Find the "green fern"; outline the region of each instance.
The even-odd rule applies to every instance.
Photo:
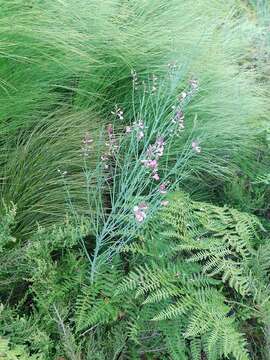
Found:
[[[36,354],[38,355],[29,355],[29,354],[24,346],[19,345],[11,346],[8,339],[6,339],[2,337],[0,337],[0,359],[3,360],[40,360],[45,359],[42,355]]]
[[[116,321],[120,314],[120,306],[119,299],[117,299],[113,296],[115,289],[115,285],[123,278],[123,273],[119,264],[119,259],[116,259],[112,264],[106,265],[100,270],[99,274],[97,274],[95,283],[86,285],[82,288],[80,293],[77,298],[76,305],[75,320],[76,318],[76,331],[80,332],[84,331],[97,324],[104,324],[112,321]]]
[[[141,330],[141,317],[145,317],[144,322],[153,324],[166,323],[162,330],[167,337],[166,330],[170,331],[170,322],[175,321],[181,322],[185,353],[190,355],[192,359],[199,359],[204,353],[209,360],[219,360],[224,356],[239,360],[249,359],[248,343],[241,327],[241,321],[236,315],[243,305],[251,299],[256,302],[258,298],[257,293],[263,286],[259,284],[258,279],[253,263],[256,256],[261,256],[255,248],[264,229],[256,217],[226,207],[222,208],[210,204],[192,201],[188,196],[182,193],[168,194],[169,206],[155,217],[143,231],[138,240],[123,248],[123,253],[132,255],[131,262],[133,269],[123,280],[117,289],[116,296],[132,294],[142,306],[140,318],[133,319],[131,328],[132,334],[140,344]],[[173,348],[166,347],[172,357],[181,348],[174,344]],[[228,293],[231,299],[235,297],[235,306],[228,304]],[[267,294],[260,290],[261,296],[268,305]],[[269,260],[265,259],[265,269],[269,268]],[[251,300],[250,307],[254,306]]]

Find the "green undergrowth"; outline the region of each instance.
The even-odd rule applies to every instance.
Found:
[[[196,359],[206,356],[210,359],[221,359],[222,354],[233,359],[267,358],[269,311],[269,246],[266,231],[256,217],[227,207],[217,207],[206,203],[191,201],[187,195],[178,192],[167,195],[169,203],[167,209],[160,210],[138,234],[136,239],[124,247],[114,259],[101,267],[93,283],[89,282],[88,261],[79,244],[87,233],[88,221],[82,220],[80,228],[67,224],[49,232],[40,229],[26,246],[16,245],[21,258],[16,258],[16,263],[21,272],[16,274],[16,268],[12,268],[12,278],[1,264],[1,289],[7,284],[14,289],[2,307],[1,336],[10,340],[11,348],[21,347],[39,359],[50,359],[63,356],[68,359],[105,359],[109,358],[136,359],[143,355],[147,358],[154,358]],[[7,256],[15,251],[9,247],[14,240],[9,238],[7,223],[3,225],[7,236],[1,240]]]

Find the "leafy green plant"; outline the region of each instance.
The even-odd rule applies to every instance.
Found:
[[[15,348],[10,349],[8,340],[1,338],[0,339],[0,353],[1,359],[6,360],[29,360],[27,359],[36,360],[41,359],[41,357],[35,355],[31,356],[25,351],[24,347],[18,346],[13,347]]]
[[[92,283],[89,273],[89,262],[81,247],[89,228],[89,221],[82,219],[80,227],[68,223],[48,232],[41,228],[26,246],[19,248],[22,258],[19,265],[25,271],[23,277],[30,285],[16,306],[3,308],[1,320],[1,335],[10,338],[11,344],[27,346],[31,342],[31,350],[47,359],[64,355],[69,359],[91,358],[96,351],[96,359],[106,359],[109,353],[126,358],[137,358],[143,355],[163,356],[167,354],[176,359],[198,359],[202,356],[219,360],[223,355],[238,359],[249,359],[251,354],[256,352],[259,337],[265,336],[258,359],[267,351],[269,310],[269,246],[262,236],[265,232],[257,218],[227,207],[223,208],[205,203],[192,201],[182,193],[172,193],[165,197],[169,204],[157,213],[140,229],[132,242],[122,247],[120,255],[116,255],[107,263],[102,262]],[[28,299],[32,299],[31,315],[23,315],[28,307]],[[113,340],[116,334],[122,334],[116,343],[107,340],[111,335]]]
[[[252,302],[248,305],[248,297],[252,297],[253,301],[260,303],[264,295],[264,303],[268,304],[269,293],[264,291],[264,285],[257,279],[251,266],[257,241],[256,231],[260,230],[260,225],[257,219],[247,214],[241,213],[231,209],[219,208],[205,203],[191,202],[185,195],[176,193],[168,197],[171,205],[157,217],[156,221],[150,222],[148,230],[139,241],[126,247],[125,251],[133,253],[136,269],[130,273],[119,288],[118,292],[135,291],[135,297],[141,300],[154,321],[177,320],[184,326],[181,331],[184,341],[195,341],[201,338],[201,345],[199,353],[204,352],[209,359],[220,359],[222,355],[227,356],[231,353],[235,359],[249,359],[247,343],[241,332],[242,310],[248,310],[249,317],[260,317],[256,312]],[[262,311],[262,315],[267,324],[267,312]]]
[[[265,233],[256,217],[228,208],[220,208],[206,203],[192,202],[185,194],[174,193],[167,196],[170,205],[156,215],[149,223],[146,230],[141,232],[137,240],[122,249],[123,265],[116,259],[109,265],[100,269],[97,282],[84,288],[78,299],[77,306],[78,331],[85,334],[100,326],[105,331],[106,324],[127,323],[127,332],[126,347],[138,354],[160,354],[169,353],[173,359],[199,359],[202,355],[210,359],[220,359],[224,356],[230,356],[234,359],[249,359],[252,352],[258,350],[250,347],[247,337],[254,336],[251,323],[262,334],[268,325],[269,309],[268,271],[269,267],[268,245],[263,243],[259,235]],[[124,277],[125,262],[128,262],[129,273]],[[115,293],[114,288],[123,277],[122,281]],[[251,325],[250,333],[244,334]]]

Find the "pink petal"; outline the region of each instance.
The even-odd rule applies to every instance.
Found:
[[[149,167],[152,169],[156,169],[158,164],[156,160],[150,160],[149,163]]]
[[[161,184],[159,187],[159,190],[161,194],[166,194],[167,193],[166,189],[166,185],[165,184]]]
[[[149,208],[148,207],[146,203],[140,203],[138,206],[138,207],[140,210],[145,209]]]

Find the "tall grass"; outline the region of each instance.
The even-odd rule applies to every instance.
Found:
[[[2,147],[2,166],[1,171],[2,177],[0,187],[1,198],[8,204],[12,202],[16,204],[17,210],[16,219],[17,223],[16,234],[24,237],[37,230],[38,224],[47,227],[62,221],[66,215],[72,213],[68,204],[65,184],[69,183],[69,194],[72,198],[73,204],[79,214],[84,215],[90,211],[94,211],[87,202],[86,189],[83,173],[85,162],[82,151],[83,140],[87,131],[98,138],[99,131],[96,125],[102,126],[102,121],[96,116],[86,111],[75,112],[68,109],[53,113],[43,119],[30,131],[21,131],[13,141],[7,141]],[[97,141],[91,155],[87,160],[88,167],[94,169],[99,160],[98,156],[101,144]],[[93,189],[96,185],[96,178],[90,184]]]
[[[138,0],[129,2],[114,0],[69,1],[63,0],[39,2],[1,1],[1,52],[0,77],[1,81],[0,104],[1,155],[3,166],[1,172],[3,196],[18,203],[22,218],[30,229],[38,220],[45,224],[64,211],[62,189],[54,172],[61,163],[79,162],[75,149],[89,121],[90,130],[96,126],[96,121],[81,115],[81,111],[95,111],[104,123],[111,121],[110,114],[117,103],[125,112],[124,122],[118,126],[123,128],[125,121],[132,121],[133,107],[131,71],[136,70],[140,81],[147,81],[154,75],[163,79],[168,73],[168,64],[176,63],[182,72],[177,85],[180,94],[191,78],[196,78],[199,84],[199,90],[185,113],[186,135],[193,127],[193,119],[196,118],[196,132],[193,138],[198,140],[202,149],[201,156],[190,161],[189,166],[191,170],[187,187],[208,189],[213,183],[217,186],[241,167],[243,160],[252,168],[252,155],[258,146],[253,139],[260,130],[261,120],[267,117],[268,105],[264,88],[256,82],[256,77],[252,70],[244,70],[241,65],[250,51],[253,39],[259,30],[239,12],[235,1],[197,1],[195,6],[189,1],[150,1]],[[176,161],[186,140],[183,135],[170,150],[170,161]],[[78,198],[84,198],[80,176],[76,167],[71,171]],[[73,117],[62,115],[63,107],[74,113]],[[157,100],[161,110],[163,106],[164,98]],[[43,130],[43,124],[47,122],[51,130]],[[59,132],[64,128],[66,133],[63,140]],[[151,109],[151,104],[144,110],[147,114]],[[51,135],[54,131],[59,134],[56,139]],[[32,217],[33,212],[40,215]]]

